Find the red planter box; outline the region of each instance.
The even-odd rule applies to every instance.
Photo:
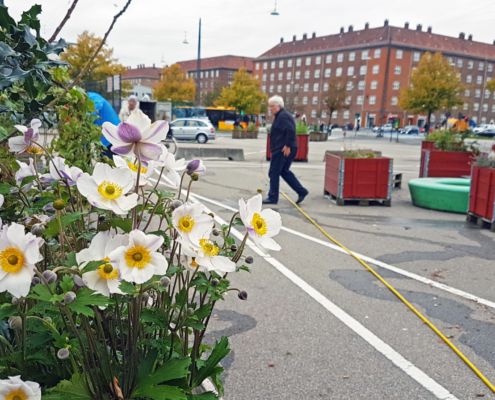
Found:
[[[472,170],[471,179],[471,183],[469,203],[469,213],[482,218],[488,222],[495,223],[495,214],[494,210],[495,206],[495,168],[481,167],[475,165]]]
[[[308,162],[309,142],[309,135],[296,135],[297,141],[297,152],[294,161],[301,161]],[[270,134],[267,135],[266,154],[266,159],[267,161],[271,159],[270,142]]]
[[[434,142],[428,141],[423,141],[421,147],[421,151],[420,172],[419,177],[460,177],[469,176],[471,173],[471,164],[474,157],[471,152],[465,152],[443,151],[436,148]]]
[[[393,182],[393,160],[387,157],[365,158],[343,158],[343,152],[326,152],[325,159],[325,181],[324,188],[325,194],[329,194],[336,198],[337,204],[342,205],[347,200],[383,200],[385,205],[390,205]]]

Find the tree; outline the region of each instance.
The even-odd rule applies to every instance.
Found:
[[[70,64],[69,73],[74,79],[86,65],[88,61],[92,58],[102,39],[87,31],[79,35],[76,44],[69,46],[67,50],[61,54],[61,59]],[[81,81],[91,82],[104,80],[107,77],[125,72],[125,67],[117,62],[118,60],[113,57],[113,49],[109,48],[108,46],[104,45],[98,54],[91,63],[87,72]]]
[[[346,102],[347,95],[346,92],[346,83],[342,78],[334,77],[329,79],[328,84],[328,90],[323,93],[323,103],[325,108],[328,113],[329,117],[328,121],[328,125],[331,126],[332,114],[336,111],[349,108],[349,106]]]
[[[163,68],[160,80],[155,86],[153,92],[154,98],[158,100],[170,100],[174,102],[189,102],[194,100],[196,91],[195,83],[193,79],[187,76],[179,64],[174,64]]]
[[[221,93],[222,88],[220,84],[221,83],[216,82],[214,86],[213,90],[206,93],[201,100],[201,104],[208,107],[210,106],[214,106]]]
[[[231,85],[223,88],[218,99],[214,102],[217,106],[232,107],[247,114],[258,114],[263,111],[266,106],[266,96],[260,89],[260,85],[258,79],[249,73],[244,69],[241,69],[233,75],[233,81]]]
[[[448,60],[439,53],[432,54],[427,52],[422,56],[416,69],[412,71],[410,86],[400,93],[400,105],[403,109],[418,113],[425,113],[427,116],[427,124],[430,126],[431,115],[436,111],[442,109],[449,109],[463,103],[461,94],[463,87],[457,70],[449,64]]]

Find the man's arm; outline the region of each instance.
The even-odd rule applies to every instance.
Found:
[[[290,155],[291,151],[292,139],[295,134],[296,134],[295,129],[295,123],[293,119],[290,115],[286,114],[287,115],[284,115],[283,125],[284,139],[285,144],[282,150],[284,156],[288,157]]]

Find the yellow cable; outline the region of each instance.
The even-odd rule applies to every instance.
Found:
[[[329,240],[341,248],[356,260],[380,281],[385,286],[401,301],[422,321],[439,337],[451,348],[454,352],[475,374],[494,394],[495,392],[495,387],[471,361],[425,316],[418,310],[396,289],[384,278],[380,274],[357,255],[334,238],[327,232],[310,216],[285,193],[281,191],[281,193],[295,208]]]

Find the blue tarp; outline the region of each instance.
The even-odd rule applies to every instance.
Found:
[[[94,122],[100,126],[105,122],[109,122],[115,125],[119,125],[120,120],[117,114],[111,105],[104,97],[97,93],[93,92],[88,92],[88,96],[93,102],[95,106],[96,112],[99,118]],[[101,141],[107,148],[111,144],[101,135]]]

